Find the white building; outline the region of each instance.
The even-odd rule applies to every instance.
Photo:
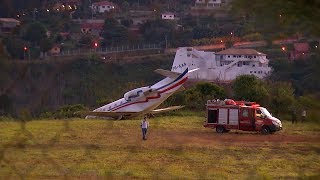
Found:
[[[0,34],[5,33],[9,33],[16,27],[20,25],[20,21],[17,20],[12,18],[0,18]]]
[[[182,71],[188,66],[189,70],[199,68],[199,70],[195,71],[190,74],[190,79],[205,80],[213,81],[228,82],[234,80],[237,76],[246,74],[248,75],[252,74],[259,78],[264,78],[270,73],[271,69],[268,65],[269,61],[266,57],[266,54],[257,51],[253,49],[235,49],[233,48],[224,50],[216,53],[212,52],[199,51],[193,48],[185,47],[177,50],[172,68],[172,70],[177,72]]]
[[[226,0],[196,0],[195,3],[195,7],[208,8],[219,7],[226,2],[224,1]]]
[[[175,14],[171,12],[166,12],[161,14],[161,18],[165,20],[174,20],[175,18]]]
[[[102,1],[98,2],[92,3],[92,10],[96,13],[101,13],[110,12],[110,11],[115,9],[116,7],[117,6],[113,3],[108,1]]]

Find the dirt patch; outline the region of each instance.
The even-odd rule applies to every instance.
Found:
[[[232,132],[220,134],[213,132],[189,132],[159,131],[155,131],[150,133],[150,139],[154,138],[155,139],[163,139],[163,141],[174,142],[185,144],[220,144],[249,145],[247,146],[260,144],[262,145],[270,143],[274,144],[275,143],[279,144],[290,143],[320,143],[320,134],[314,135],[297,135],[277,133],[270,135],[263,135],[259,133],[236,132]]]

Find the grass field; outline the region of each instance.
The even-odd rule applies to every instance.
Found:
[[[116,121],[75,119],[61,120],[36,120],[25,123],[4,120],[0,122],[0,179],[13,178],[39,179],[74,178],[87,179],[110,178],[134,178],[187,179],[271,179],[275,178],[288,179],[320,179],[320,125],[309,123],[292,125],[288,122],[284,122],[284,130],[272,135],[263,135],[256,133],[237,131],[232,131],[227,134],[216,134],[214,130],[204,128],[202,125],[204,118],[196,115],[186,116],[176,116],[158,117],[150,120],[151,127],[148,132],[148,140],[141,141],[140,120]]]

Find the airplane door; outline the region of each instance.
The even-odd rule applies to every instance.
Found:
[[[254,109],[246,107],[242,107],[241,109],[240,107],[240,114],[239,118],[240,123],[239,128],[241,130],[250,131],[255,129],[255,124],[254,111],[253,111]]]

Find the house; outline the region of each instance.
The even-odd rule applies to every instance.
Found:
[[[232,0],[195,0],[195,3],[193,7],[191,7],[191,14],[195,16],[210,15],[214,13],[215,16],[218,17],[226,17],[230,8],[230,6],[229,5]]]
[[[107,1],[102,1],[98,2],[92,3],[92,7],[91,7],[93,11],[93,12],[98,13],[102,13],[109,12],[116,9],[116,5],[114,3]]]
[[[195,7],[206,8],[222,7],[221,6],[222,4],[226,2],[223,0],[196,0],[195,3]]]
[[[94,35],[99,36],[103,29],[104,23],[100,23],[88,22],[84,22],[86,23],[82,23],[81,26],[81,32],[85,34],[87,33],[90,34]]]
[[[310,54],[310,47],[308,43],[304,42],[302,43],[294,43],[293,45],[293,49],[289,54],[289,56],[290,60],[305,59],[310,56],[309,52]]]
[[[72,11],[78,9],[81,5],[81,0],[59,0],[61,1],[57,1],[53,6],[52,9],[58,11]]]
[[[0,34],[4,33],[8,33],[12,32],[12,30],[16,27],[20,25],[20,21],[17,20],[12,18],[0,18]]]
[[[60,54],[61,50],[61,49],[60,45],[54,44],[56,45],[52,45],[54,46],[49,50],[49,54],[52,55],[56,55]]]
[[[174,13],[170,12],[165,12],[161,14],[161,18],[165,20],[174,20],[176,16],[175,15]]]

